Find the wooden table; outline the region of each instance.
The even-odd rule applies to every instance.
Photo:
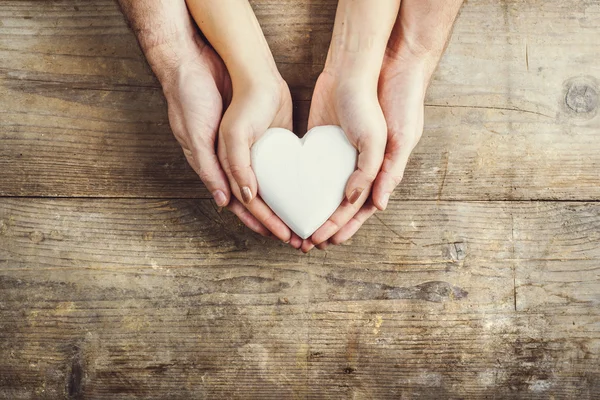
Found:
[[[600,0],[468,0],[459,18],[451,42],[426,98],[426,130],[388,210],[373,217],[348,245],[306,255],[248,232],[229,212],[219,212],[186,162],[169,129],[164,98],[117,6],[112,0],[1,0],[0,13],[0,399],[193,399],[306,399],[600,399],[600,387]],[[334,0],[254,0],[254,6],[280,68],[293,90],[298,131],[304,127],[313,84],[323,65],[336,5]]]

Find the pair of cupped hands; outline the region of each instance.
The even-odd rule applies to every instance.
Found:
[[[258,183],[251,166],[250,148],[269,128],[278,127],[293,130],[293,104],[288,86],[276,68],[266,74],[237,74],[234,80],[220,55],[196,32],[192,43],[168,80],[161,81],[168,104],[169,121],[189,163],[204,183],[219,207],[227,207],[250,229],[262,235],[275,237],[306,253],[314,247],[323,249],[330,244],[340,244],[353,236],[365,221],[378,210],[385,210],[391,194],[402,178],[410,154],[419,140],[423,130],[424,96],[433,69],[429,59],[411,51],[399,51],[386,45],[382,59],[375,62],[376,74],[368,69],[369,60],[356,61],[351,64],[338,62],[331,49],[324,68],[315,85],[307,128],[326,125],[339,125],[359,152],[357,168],[348,181],[343,202],[330,218],[309,238],[304,240],[291,231],[258,196]]]

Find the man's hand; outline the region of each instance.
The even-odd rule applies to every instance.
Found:
[[[202,39],[197,33],[189,14],[184,0],[118,0],[134,31],[150,65],[161,83],[168,105],[169,120],[173,133],[180,144],[189,163],[202,180],[218,206],[226,206],[239,217],[242,222],[254,231],[265,236],[271,236],[271,232],[246,209],[239,201],[232,197],[228,179],[218,160],[215,150],[218,130],[224,109],[232,99],[232,89],[230,76],[221,59]],[[294,244],[299,247],[299,238]]]

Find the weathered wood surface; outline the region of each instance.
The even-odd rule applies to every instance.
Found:
[[[219,214],[209,200],[168,200],[2,199],[0,209],[0,398],[57,398],[69,394],[74,398],[417,398],[553,398],[594,399],[600,394],[600,268],[600,203],[498,202],[393,202],[390,211],[370,220],[349,246],[305,256],[274,241],[249,236],[228,213]]]
[[[466,4],[459,19],[449,49],[435,77],[427,99],[427,120],[425,136],[413,155],[402,187],[396,193],[396,198],[462,200],[547,199],[600,200],[600,159],[598,102],[600,69],[600,7],[598,1],[561,0],[539,1],[478,0]],[[204,198],[208,195],[184,159],[169,130],[164,100],[159,88],[113,0],[75,1],[3,1],[0,5],[0,146],[0,195],[37,196],[194,197]],[[296,123],[300,133],[305,125],[312,86],[324,62],[336,0],[257,0],[253,3],[283,75],[290,83],[297,106]]]
[[[349,245],[305,256],[283,245],[249,233],[230,213],[217,211],[183,157],[169,130],[163,95],[113,0],[1,1],[0,10],[0,399],[102,398],[277,398],[600,399],[600,153],[598,103],[600,71],[600,0],[480,0],[467,2],[457,23],[454,36],[428,94],[426,130],[389,210],[370,219]],[[297,104],[295,122],[300,133],[305,123],[313,83],[324,62],[336,0],[253,0],[254,7]]]

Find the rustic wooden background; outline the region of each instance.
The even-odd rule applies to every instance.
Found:
[[[188,399],[192,398],[355,399],[600,399],[600,82],[600,0],[472,0],[465,3],[447,52],[437,72],[427,98],[425,135],[410,161],[405,178],[388,211],[375,215],[348,245],[306,255],[248,232],[229,212],[218,212],[170,134],[164,98],[114,0],[1,0],[0,13],[0,398],[7,399]],[[312,87],[323,64],[336,5],[336,0],[256,0],[252,1],[281,70],[293,89],[299,130],[305,123]]]

